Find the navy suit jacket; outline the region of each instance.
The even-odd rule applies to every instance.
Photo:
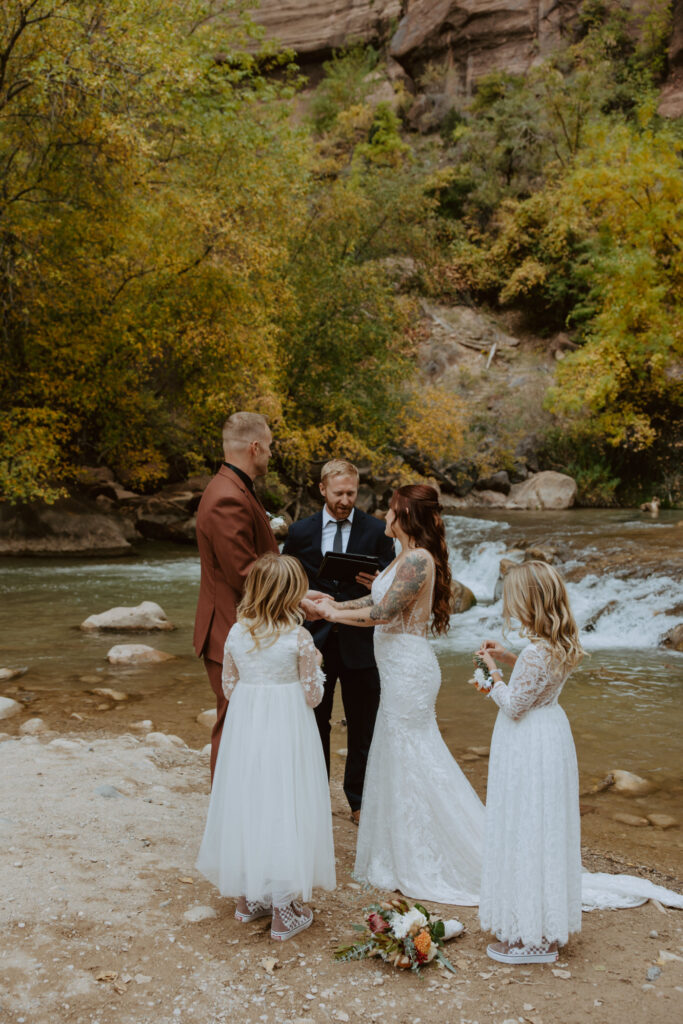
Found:
[[[311,589],[331,594],[338,601],[354,600],[368,595],[368,589],[356,582],[340,583],[319,579],[317,575],[323,558],[322,549],[322,510],[292,524],[283,548],[283,554],[294,556],[300,561],[307,575]],[[372,555],[379,559],[383,570],[395,557],[394,540],[386,535],[384,521],[369,515],[356,508],[354,515],[346,553]],[[340,654],[347,667],[360,669],[374,667],[373,628],[338,624]],[[304,623],[312,635],[316,646],[322,650],[332,628],[332,624],[324,620]]]

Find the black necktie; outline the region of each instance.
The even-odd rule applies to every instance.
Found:
[[[336,527],[336,531],[333,542],[332,551],[334,552],[343,553],[342,534],[342,530],[343,522],[338,520]]]

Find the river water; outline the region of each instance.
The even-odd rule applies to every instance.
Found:
[[[679,801],[683,792],[680,762],[680,737],[683,732],[683,656],[658,647],[659,636],[683,617],[677,606],[683,604],[683,514],[669,513],[652,522],[638,512],[622,510],[511,513],[494,510],[486,513],[446,517],[453,575],[473,591],[479,603],[467,612],[453,618],[449,636],[434,643],[444,672],[438,706],[439,720],[445,738],[454,751],[489,743],[496,708],[466,683],[471,674],[471,654],[485,637],[501,637],[501,603],[493,599],[500,558],[521,539],[530,545],[550,541],[559,546],[574,611],[581,627],[603,608],[610,606],[583,639],[589,655],[565,687],[562,701],[572,724],[584,780],[602,778],[610,768],[625,768],[656,780],[670,800]],[[199,563],[195,550],[149,543],[132,556],[107,560],[41,559],[0,561],[0,666],[28,665],[29,671],[19,682],[25,690],[85,690],[97,680],[103,685],[141,693],[156,691],[163,702],[165,681],[197,692],[200,706],[209,707],[212,699],[201,667],[191,649],[192,624],[199,581]],[[158,601],[178,628],[172,632],[141,636],[82,633],[77,625],[90,614],[118,605],[135,605],[144,600]],[[178,656],[178,661],[143,669],[112,669],[104,658],[114,642],[146,642]],[[511,646],[522,646],[514,633],[506,639]],[[178,696],[170,686],[168,701]]]

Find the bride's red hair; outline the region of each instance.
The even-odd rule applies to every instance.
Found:
[[[390,502],[390,507],[394,512],[399,525],[417,546],[429,551],[435,562],[435,582],[432,606],[433,617],[431,629],[434,634],[445,634],[450,627],[450,615],[452,606],[451,577],[445,533],[437,491],[429,485],[406,485],[395,490]]]

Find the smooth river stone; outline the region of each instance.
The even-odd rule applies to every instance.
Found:
[[[179,737],[172,734],[165,734],[161,732],[150,732],[144,739],[144,743],[153,746],[161,748],[185,748],[187,744]]]
[[[14,716],[23,710],[23,705],[14,699],[6,697],[0,697],[0,720],[7,719]]]
[[[93,694],[104,698],[108,698],[115,702],[122,702],[128,700],[128,694],[122,691],[118,691],[110,688],[96,688],[92,690]]]
[[[625,813],[618,813],[614,815],[614,821],[633,827],[648,827],[650,823],[647,818],[640,817]]]
[[[36,735],[44,733],[48,730],[48,728],[43,720],[39,716],[26,720],[20,727],[18,732],[22,735]]]
[[[635,797],[649,794],[655,787],[651,782],[640,777],[635,774],[625,770],[611,770],[608,776],[613,778],[614,782],[611,787],[612,791],[618,794]]]
[[[85,631],[108,630],[174,630],[174,626],[168,619],[162,608],[154,602],[145,601],[134,607],[116,607],[99,614],[92,615],[82,622],[80,628]]]
[[[174,660],[174,656],[143,644],[120,644],[112,647],[108,652],[106,657],[111,664],[122,665],[151,664]]]
[[[679,821],[675,818],[666,814],[655,813],[647,815],[648,821],[654,826],[662,829],[666,829],[676,827],[679,825]]]
[[[213,728],[217,720],[217,713],[215,709],[208,709],[197,715],[196,722],[202,726]]]
[[[28,671],[28,667],[21,667],[12,669],[8,668],[0,668],[0,682],[8,682],[24,675]]]

